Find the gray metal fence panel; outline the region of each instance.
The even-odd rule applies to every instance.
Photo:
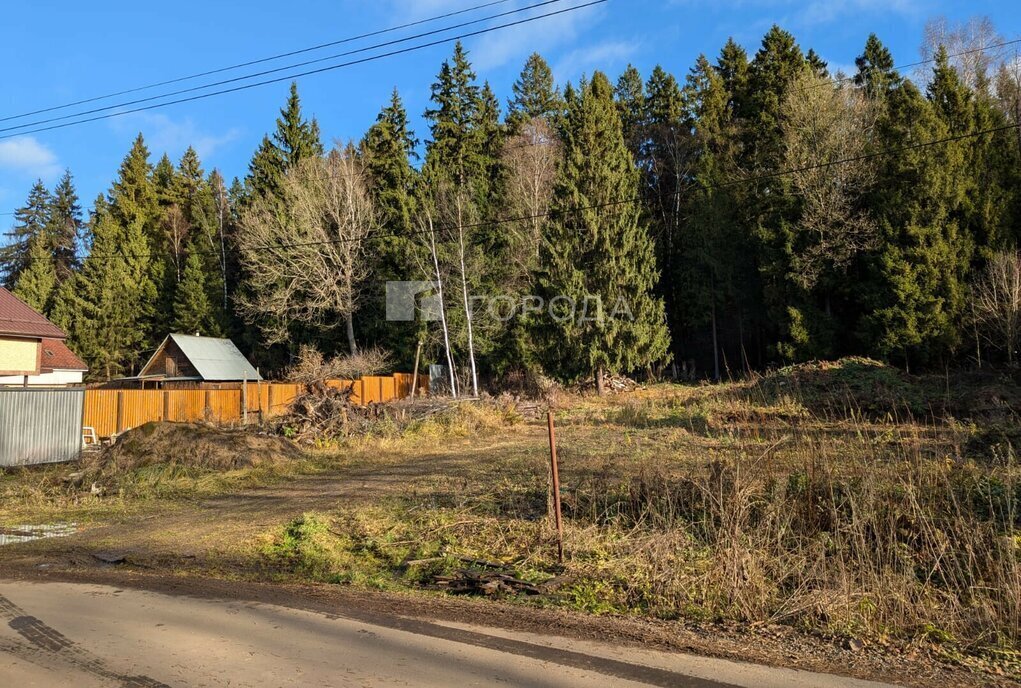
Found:
[[[12,466],[73,460],[79,456],[82,446],[82,420],[85,392],[84,388],[50,389],[16,388],[0,388],[0,466]]]

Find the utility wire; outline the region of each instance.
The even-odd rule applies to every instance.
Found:
[[[418,51],[428,48],[486,34],[503,29],[526,24],[550,17],[568,13],[607,2],[609,0],[591,0],[583,4],[530,17],[466,33],[359,59],[234,87],[125,110],[95,116],[89,118],[1,135],[0,140],[28,134],[59,129],[86,123],[164,107],[176,104],[195,101],[307,76],[374,61],[389,57]]]
[[[130,88],[120,91],[44,108],[19,114],[0,117],[0,122],[7,121],[58,110],[129,94],[221,73],[297,55],[393,32],[464,14],[497,5],[504,4],[511,0],[495,0],[461,10],[449,12],[420,20],[316,45],[232,65]]]
[[[559,3],[565,0],[544,0],[535,4],[445,27],[331,55],[204,84],[137,99],[126,101],[69,114],[52,117],[0,128],[0,132],[14,131],[60,121],[64,121],[102,112],[107,112],[121,108],[157,101],[163,99],[269,75],[276,73],[342,58],[404,43],[520,13],[545,6]]]
[[[1005,41],[977,48],[970,49],[947,55],[947,59],[951,59],[967,55],[986,51],[1021,43],[1021,38]],[[937,58],[933,57],[915,62],[892,66],[891,70],[898,72],[936,62]],[[822,83],[814,84],[807,88],[815,88],[827,85],[834,85],[854,80],[857,75],[850,75],[839,78],[830,78]]]
[[[565,216],[589,210],[595,210],[645,201],[644,197],[637,195],[584,206],[578,206],[560,211],[554,210],[528,215],[501,218],[458,225],[454,224],[438,225],[432,228],[400,233],[370,233],[357,239],[345,238],[304,242],[294,242],[260,245],[247,248],[250,250],[274,250],[389,238],[407,238],[439,232],[500,226],[504,224],[519,223],[537,219]],[[826,162],[742,177],[711,184],[699,183],[703,189],[724,188],[740,184],[759,182],[788,175],[897,154],[997,133],[1021,127],[1021,122],[937,139]],[[220,251],[194,251],[199,255],[221,256]],[[685,193],[690,189],[682,189],[667,195],[671,197]],[[127,253],[116,251],[107,255],[129,257]],[[132,253],[131,257],[144,257]]]

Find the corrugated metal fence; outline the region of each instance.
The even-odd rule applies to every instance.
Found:
[[[296,383],[251,382],[241,388],[221,389],[168,389],[164,390],[90,389],[85,392],[83,426],[94,428],[98,437],[107,437],[153,421],[198,421],[205,420],[222,423],[237,423],[246,415],[252,420],[267,418],[286,413],[294,400],[304,392],[304,386]],[[413,378],[411,374],[397,373],[390,376],[369,376],[356,380],[331,380],[328,384],[334,387],[352,387],[352,402],[360,404],[385,402],[410,396]],[[417,387],[423,394],[428,392],[428,376],[421,375]]]
[[[86,392],[83,388],[56,389],[0,388],[0,466],[12,466],[73,460],[81,451],[83,407]]]

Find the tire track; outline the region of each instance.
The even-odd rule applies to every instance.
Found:
[[[110,669],[106,661],[87,650],[41,620],[29,614],[4,596],[0,594],[0,619],[6,620],[8,626],[26,642],[19,642],[0,644],[0,652],[6,652],[45,667],[54,668],[55,660],[97,677],[114,682],[125,688],[171,688],[165,684],[146,676],[128,676]]]

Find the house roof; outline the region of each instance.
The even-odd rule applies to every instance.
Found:
[[[0,335],[8,335],[21,337],[66,339],[65,333],[36,311],[15,296],[5,288],[0,287]]]
[[[61,370],[80,371],[84,372],[88,370],[88,366],[59,339],[43,338],[42,343],[42,355],[41,368],[46,371]]]
[[[173,341],[204,381],[240,381],[244,380],[255,381],[262,379],[259,373],[247,360],[231,340],[227,339],[176,334],[170,334],[143,368],[138,377],[146,377],[146,371],[165,347],[168,341]]]

